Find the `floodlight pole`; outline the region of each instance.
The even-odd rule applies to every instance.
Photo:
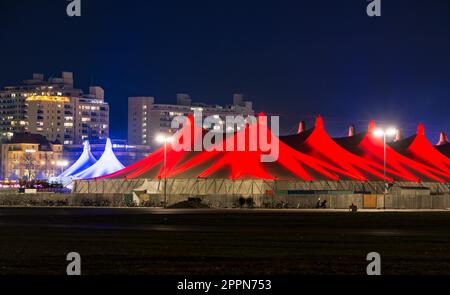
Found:
[[[167,172],[166,168],[167,162],[167,137],[165,137],[164,140],[164,169],[163,167],[164,173],[164,208],[166,208],[167,204]]]
[[[383,137],[383,166],[384,186],[383,194],[384,198],[384,204],[385,202],[386,196],[388,193],[388,189],[389,185],[387,179],[387,136],[396,135],[394,134],[399,132],[396,129],[392,128],[388,129],[380,129],[374,130],[373,134],[378,137]]]
[[[387,179],[386,181],[387,174],[386,169],[387,171],[387,141],[386,132],[383,132],[383,146],[384,152],[383,156],[384,160],[383,166],[384,176],[384,195],[388,194],[387,193]]]
[[[387,153],[387,146],[386,148],[387,142],[386,133],[383,133],[383,140],[384,156],[384,179],[386,184],[386,178],[387,172],[386,174],[387,159],[386,161]]]

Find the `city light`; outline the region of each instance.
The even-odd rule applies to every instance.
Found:
[[[389,136],[387,137],[395,136],[397,133],[398,132],[396,128],[392,128],[384,129],[378,128],[374,130],[373,133],[374,136],[378,137]]]
[[[69,165],[69,162],[65,160],[59,160],[61,161],[57,161],[56,164],[59,168],[60,166],[61,172],[61,173],[65,170],[63,169]]]
[[[57,160],[56,165],[60,167],[64,167],[68,166],[69,162],[68,164],[68,161],[64,160],[60,161],[58,161]]]
[[[157,144],[158,143],[169,143],[173,142],[173,137],[166,134],[158,134],[155,139],[156,139]]]
[[[62,96],[57,96],[41,95],[37,95],[35,96],[31,96],[26,99],[27,102],[34,101],[39,101],[56,102],[70,102],[70,98]]]

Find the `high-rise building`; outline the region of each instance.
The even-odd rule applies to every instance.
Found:
[[[106,139],[109,135],[109,105],[104,100],[104,91],[100,86],[90,87],[88,95],[81,90],[74,87],[73,73],[63,72],[62,77],[45,79],[43,74],[34,74],[32,79],[23,81],[22,85],[4,87],[0,92],[0,140],[10,139],[14,133],[26,132],[43,135],[50,141],[58,141],[63,144],[80,144],[87,139]]]
[[[155,97],[129,97],[128,104],[128,143],[135,145],[153,145],[154,138],[158,132],[171,132],[171,123],[174,117],[179,116],[186,116],[193,113],[196,110],[202,111],[203,117],[212,116],[218,116],[225,121],[225,116],[243,116],[254,115],[252,102],[245,100],[243,95],[236,93],[233,97],[233,104],[225,106],[215,105],[209,105],[201,103],[193,103],[188,94],[177,94],[177,104],[155,104]]]

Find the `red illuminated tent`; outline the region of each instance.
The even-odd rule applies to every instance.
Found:
[[[447,157],[450,158],[450,143],[447,143],[447,144],[439,146],[436,147],[437,150]]]
[[[445,156],[436,149],[428,140],[425,135],[425,129],[423,124],[419,124],[416,135],[406,139],[392,143],[391,146],[402,154],[414,160],[434,168],[434,169],[438,170],[446,175],[446,179],[450,181],[450,159]]]
[[[267,131],[267,137],[271,138],[272,134],[261,115],[256,122],[239,132],[227,135],[225,139],[214,144],[214,148],[210,151],[176,151],[179,145],[185,144],[184,139],[193,134],[196,139],[205,137],[205,131],[198,127],[191,116],[185,126],[177,136],[173,147],[169,146],[167,150],[167,160],[166,169],[167,177],[174,178],[217,178],[240,179],[293,179],[309,181],[320,180],[326,180],[355,179],[354,174],[330,163],[295,150],[279,140],[277,136],[273,138],[275,146],[279,147],[279,157],[275,162],[261,163],[261,156],[267,154],[259,145],[254,149],[250,147],[250,134],[259,134],[260,130]],[[160,178],[164,177],[163,161],[165,156],[162,148],[146,158],[122,170],[102,178],[123,178],[127,179],[140,178]],[[242,151],[237,150],[237,141],[245,137],[246,146]],[[220,151],[219,146],[224,150],[230,144],[235,146],[234,151]],[[190,143],[192,148],[194,143]]]
[[[160,148],[149,156],[115,173],[103,177],[100,179],[115,178],[124,178],[128,179],[141,178],[146,178],[151,179],[164,177],[164,171],[163,167],[164,157],[164,148]],[[203,130],[199,128],[195,125],[191,116],[182,131],[174,136],[176,141],[183,145],[183,139],[188,136],[194,139],[192,141],[190,147],[192,151],[194,148],[194,140],[203,137]],[[197,153],[195,152],[190,152],[182,150],[177,152],[173,149],[171,144],[167,144],[167,155],[166,172],[168,177],[172,176],[172,171],[174,167],[178,165],[186,158],[187,158],[189,153]],[[187,177],[195,177],[195,175],[187,175]]]
[[[315,158],[328,162],[349,172],[352,179],[361,181],[372,180],[384,180],[383,165],[375,161],[361,157],[348,151],[336,143],[327,133],[324,127],[324,123],[322,117],[318,115],[314,129],[301,132],[299,134],[281,137],[281,140],[290,146],[297,150],[307,154]],[[400,177],[401,175],[394,170],[389,169],[388,173]],[[393,181],[388,176],[386,180]]]
[[[369,132],[345,138],[332,140],[324,129],[322,117],[318,118],[314,129],[280,139],[272,134],[264,119],[261,115],[255,123],[249,124],[241,131],[225,135],[224,139],[216,140],[210,150],[195,151],[196,142],[202,143],[207,133],[195,123],[192,116],[187,120],[182,130],[175,135],[175,143],[167,147],[166,176],[172,178],[265,179],[269,180],[280,179],[302,180],[306,181],[325,180],[337,181],[342,180],[384,180],[383,171],[384,151],[383,140],[374,136],[375,122],[370,123]],[[422,161],[411,159],[412,155],[403,155],[387,145],[387,180],[447,182],[449,178],[449,172],[442,169],[441,164],[446,162],[434,152],[433,163],[426,162],[422,155]],[[154,153],[130,166],[110,175],[100,178],[133,179],[137,178],[154,179],[164,178],[164,149],[161,148]],[[261,141],[261,136],[265,134],[268,138],[272,138],[272,144],[279,148],[276,162],[262,162],[261,157],[269,153],[258,144],[253,145],[249,138],[254,134],[258,135],[257,144]],[[426,146],[426,139],[419,134],[409,145],[417,158],[421,152],[429,154],[430,146]],[[237,149],[238,140],[244,140],[245,144],[242,150]],[[179,149],[183,145],[189,149]],[[227,147],[235,148],[227,151]]]
[[[417,182],[424,181],[435,181],[443,183],[448,179],[448,174],[430,166],[413,160],[399,153],[388,145],[386,147],[386,162],[388,170],[387,171],[390,176],[396,180],[401,180]],[[355,136],[343,138],[335,139],[337,143],[349,151],[362,157],[369,160],[374,161],[382,165],[384,161],[384,148],[383,139],[376,137],[373,133],[376,127],[375,122],[371,121],[368,132],[355,135]],[[395,170],[395,174],[390,173]]]

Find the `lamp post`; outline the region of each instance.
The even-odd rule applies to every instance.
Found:
[[[59,168],[60,166],[61,172],[62,173],[64,172],[64,168],[68,166],[69,162],[68,164],[68,161],[64,160],[61,160],[56,163]]]
[[[383,139],[383,169],[384,175],[385,189],[384,194],[388,193],[387,192],[388,187],[386,179],[387,179],[387,171],[386,173],[387,167],[387,137],[391,137],[396,135],[398,131],[394,128],[383,129],[379,128],[374,130],[373,135],[377,137],[382,137]]]
[[[172,137],[166,134],[161,134],[157,135],[156,140],[159,143],[164,144],[164,157],[163,168],[164,188],[164,208],[166,208],[167,204],[167,166],[167,143],[169,143],[173,141]]]

